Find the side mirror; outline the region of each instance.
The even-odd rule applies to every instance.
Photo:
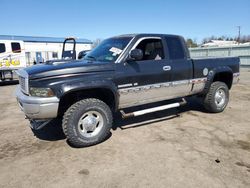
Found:
[[[131,49],[129,56],[130,58],[129,59],[138,61],[139,60],[143,59],[143,51],[140,49],[133,49],[132,51]]]

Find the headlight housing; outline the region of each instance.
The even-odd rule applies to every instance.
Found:
[[[30,87],[30,94],[31,96],[40,97],[52,97],[54,96],[54,92],[49,88],[40,88]]]

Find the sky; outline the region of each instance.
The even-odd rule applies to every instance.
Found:
[[[160,0],[66,0],[0,0],[1,17],[0,18],[0,35],[46,36],[47,37],[63,37],[72,36],[94,40],[98,38],[102,39],[116,35],[132,33],[154,33],[177,34],[200,41],[205,37],[226,35],[227,36],[234,37],[238,35],[238,30],[237,26],[241,26],[241,31],[242,35],[250,35],[250,0]]]

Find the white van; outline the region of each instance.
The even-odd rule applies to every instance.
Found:
[[[11,40],[0,40],[0,80],[5,80],[7,79],[12,80],[13,78],[13,71],[18,69],[26,67],[25,52],[24,47],[24,43],[23,41]]]
[[[48,61],[49,60],[62,59],[62,53],[64,38],[50,37],[42,37],[22,36],[18,36],[0,35],[0,81],[13,80],[15,77],[14,71],[18,69],[23,68]],[[92,49],[92,42],[86,39],[77,39],[75,48],[76,54],[76,58],[80,51],[88,51]],[[73,43],[67,43],[65,50],[72,49]]]

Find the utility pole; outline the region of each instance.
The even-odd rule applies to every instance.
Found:
[[[238,30],[238,45],[240,43],[240,39],[241,31],[241,26],[237,26]]]

